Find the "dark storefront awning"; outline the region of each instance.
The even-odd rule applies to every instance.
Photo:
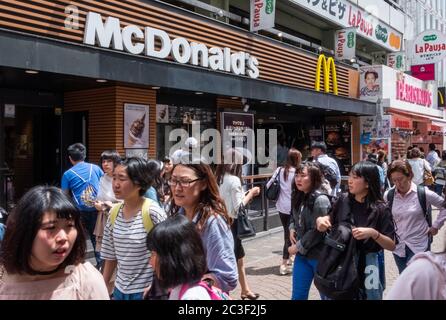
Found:
[[[272,82],[257,80],[229,75],[224,73],[206,70],[196,67],[184,66],[173,63],[137,57],[129,54],[118,53],[105,49],[93,49],[87,46],[73,45],[57,41],[0,31],[0,62],[0,66],[6,67],[31,69],[58,74],[113,81],[138,85],[154,85],[162,87],[191,91],[199,91],[224,96],[236,96],[250,99],[265,100],[277,103],[290,104],[307,107],[324,109],[361,115],[376,115],[376,104],[352,99],[279,84]]]

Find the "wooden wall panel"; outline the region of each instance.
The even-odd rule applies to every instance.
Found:
[[[352,98],[359,99],[359,90],[360,74],[358,71],[354,70],[349,70],[349,97]]]
[[[78,43],[82,43],[86,12],[91,11],[100,13],[104,18],[110,16],[116,17],[120,19],[122,27],[131,24],[141,27],[149,26],[164,30],[172,37],[184,37],[191,41],[202,43],[208,46],[228,47],[235,51],[243,51],[248,52],[257,57],[260,63],[260,79],[308,89],[314,88],[317,57],[287,45],[277,42],[215,22],[196,18],[169,11],[167,6],[159,8],[149,3],[136,0],[109,0],[105,1],[83,0],[76,1],[64,0],[53,1],[39,0],[20,1],[16,0],[1,0],[0,5],[0,27],[53,38]],[[340,96],[349,96],[349,69],[338,64],[337,71],[339,92]],[[77,7],[79,11],[79,29],[65,28],[65,20],[68,15],[64,10],[69,4]]]
[[[64,112],[88,111],[88,144],[87,149],[90,161],[99,162],[100,154],[106,149],[116,149],[123,157],[125,153],[123,142],[123,117],[124,103],[146,104],[150,105],[149,118],[149,157],[154,157],[156,153],[156,93],[152,90],[119,86],[117,87],[111,87],[70,92],[66,92],[64,98]]]

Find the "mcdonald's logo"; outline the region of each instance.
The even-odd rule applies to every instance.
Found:
[[[326,58],[324,54],[321,54],[318,59],[316,74],[315,85],[315,90],[320,92],[320,83],[321,69],[323,72],[323,76],[324,89],[325,93],[329,93],[330,89],[330,76],[332,76],[333,92],[336,95],[338,95],[337,77],[336,72],[336,68],[334,60],[332,57]]]
[[[445,87],[442,87],[438,88],[438,99],[439,97],[438,103],[438,107],[444,107],[446,106],[445,101]]]

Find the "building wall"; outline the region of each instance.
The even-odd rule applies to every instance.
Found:
[[[153,90],[120,86],[114,86],[105,88],[66,92],[64,96],[64,112],[71,112],[88,111],[88,126],[87,131],[89,144],[87,148],[90,161],[98,162],[102,152],[107,149],[116,149],[121,155],[125,155],[124,144],[123,138],[124,134],[123,130],[124,126],[124,103],[146,104],[150,106],[149,115],[149,148],[148,153],[149,157],[154,158],[156,154],[156,91]]]

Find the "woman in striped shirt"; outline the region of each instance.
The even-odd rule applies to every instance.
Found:
[[[111,212],[105,228],[101,252],[101,256],[105,261],[103,274],[105,282],[109,284],[114,271],[117,265],[117,272],[113,294],[113,298],[117,300],[141,300],[145,289],[151,285],[153,275],[153,271],[147,262],[151,256],[146,246],[147,230],[144,221],[143,214],[148,214],[151,222],[149,225],[155,225],[166,219],[165,211],[155,202],[151,200],[148,212],[143,212],[143,205],[145,201],[144,194],[151,185],[149,170],[146,161],[140,158],[128,158],[115,167],[113,174],[113,188],[116,198],[124,201],[123,205],[118,204],[119,210],[113,221]]]

